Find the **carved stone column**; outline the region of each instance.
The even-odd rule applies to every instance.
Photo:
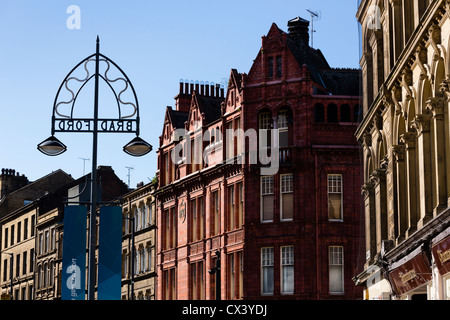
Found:
[[[446,168],[446,172],[450,173],[450,121],[448,109],[450,101],[450,78],[446,78],[440,85],[440,91],[445,100],[444,115],[445,139],[445,146]],[[447,179],[447,206],[450,206],[450,179]],[[446,3],[446,8],[450,8],[450,2]]]
[[[427,101],[427,109],[432,110],[432,119],[434,131],[431,136],[432,144],[432,150],[434,166],[434,170],[433,174],[436,194],[433,203],[435,207],[433,214],[435,216],[439,214],[442,210],[446,208],[447,202],[447,196],[446,187],[447,183],[446,178],[446,169],[445,146],[445,137],[444,114],[445,99],[442,97],[434,97]]]
[[[416,227],[420,228],[425,224],[433,217],[432,180],[432,167],[430,135],[430,120],[431,116],[427,114],[418,114],[413,120],[411,126],[417,131],[417,148],[418,188],[418,198],[419,202],[418,207],[420,213],[420,217]]]
[[[374,171],[371,176],[371,181],[374,187],[375,216],[376,230],[376,244],[377,252],[381,252],[381,245],[383,240],[387,240],[387,209],[386,202],[387,204],[386,193],[386,169],[381,168]]]
[[[398,58],[403,48],[403,44],[404,40],[403,37],[403,33],[404,25],[402,19],[402,10],[401,6],[402,0],[389,0],[392,7],[392,30],[394,30],[393,37],[393,43],[394,61]]]
[[[406,168],[406,191],[407,213],[407,224],[408,228],[406,234],[408,238],[413,232],[417,230],[418,215],[417,196],[417,181],[416,176],[417,172],[416,159],[416,150],[415,146],[416,142],[416,134],[411,132],[407,132],[400,137],[401,142],[405,144],[406,156],[405,166]]]
[[[366,261],[365,266],[368,266],[374,263],[374,258],[377,252],[376,239],[376,223],[375,219],[374,190],[374,186],[372,182],[366,182],[362,187],[362,193],[364,201],[365,219],[365,231],[366,253]]]
[[[395,190],[397,198],[397,221],[398,233],[396,241],[397,245],[405,239],[405,234],[407,226],[407,210],[406,185],[405,176],[406,178],[405,161],[405,154],[406,150],[405,145],[393,145],[393,155],[395,159],[396,167],[396,180],[397,178],[396,190]]]

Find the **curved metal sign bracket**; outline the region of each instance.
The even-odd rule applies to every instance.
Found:
[[[99,72],[98,76],[106,83],[113,93],[117,103],[118,118],[98,119],[99,127],[98,132],[116,132],[135,133],[139,136],[139,106],[137,96],[134,88],[128,77],[116,63],[104,55],[99,52],[97,61],[106,63],[106,68],[103,72]],[[91,79],[95,77],[95,72],[91,73],[88,67],[89,62],[96,62],[96,54],[92,54],[80,62],[70,71],[61,84],[58,90],[54,101],[52,119],[52,135],[56,132],[93,132],[94,126],[92,122],[95,119],[79,118],[74,118],[74,110],[76,102],[80,92]],[[85,77],[83,78],[74,75],[74,73],[84,67]],[[111,71],[113,66],[120,75],[114,78],[107,74]],[[132,101],[127,101],[121,96],[131,90]],[[125,85],[121,88],[116,91],[112,84],[121,82]],[[69,93],[70,98],[65,100],[60,97],[62,93]],[[72,83],[75,81],[82,84],[76,89]],[[62,110],[62,105],[69,105],[70,110]],[[131,106],[132,110],[124,110],[124,106]]]

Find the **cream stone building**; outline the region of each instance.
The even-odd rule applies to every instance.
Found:
[[[362,190],[364,204],[366,245],[364,270],[354,279],[356,284],[365,286],[364,299],[450,299],[450,206],[450,120],[449,116],[450,80],[450,0],[362,0],[357,11],[357,18],[362,27],[362,56],[360,62],[363,78],[363,120],[355,134],[363,147],[364,178]]]
[[[0,249],[1,256],[0,273],[0,293],[10,295],[12,286],[12,299],[17,300],[50,299],[55,297],[56,261],[56,225],[50,226],[48,222],[50,217],[55,216],[54,210],[47,215],[48,207],[54,205],[54,195],[66,185],[72,182],[73,178],[61,170],[55,171],[33,182],[29,182],[24,176],[15,175],[11,169],[3,169],[0,178],[2,194],[0,201],[0,228],[1,232]],[[12,254],[12,265],[10,258]]]
[[[123,218],[122,263],[122,291],[121,295],[123,300],[155,300],[156,284],[155,252],[156,244],[156,238],[155,199],[153,195],[155,188],[153,182],[145,185],[140,185],[134,190],[122,196]],[[134,244],[134,254],[132,250]]]

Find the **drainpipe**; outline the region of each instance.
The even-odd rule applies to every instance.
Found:
[[[321,284],[320,267],[319,269],[320,264],[319,253],[319,203],[318,194],[319,188],[318,165],[317,154],[317,150],[315,150],[315,191],[316,189],[315,196],[315,216],[316,248],[316,299],[319,300]]]

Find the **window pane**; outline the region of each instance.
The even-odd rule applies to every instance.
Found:
[[[273,267],[264,267],[263,270],[263,292],[264,294],[268,294],[273,293],[274,285]]]
[[[293,192],[293,174],[283,174],[285,175],[281,175],[281,191],[282,193]]]
[[[279,130],[279,147],[283,148],[284,147],[288,147],[289,145],[289,135],[287,130],[283,129]]]
[[[281,249],[281,255],[282,277],[282,285],[281,283],[283,293],[293,293],[294,291],[294,246],[282,246]]]
[[[271,120],[271,116],[270,112],[261,112],[259,116],[259,129],[271,129],[271,125],[272,121]]]
[[[341,219],[341,194],[329,194],[329,200],[328,207],[329,219]]]
[[[273,176],[265,176],[267,177],[262,177],[262,195],[273,194]]]
[[[294,212],[293,205],[293,193],[287,193],[282,195],[282,219],[293,219],[293,210]]]
[[[263,221],[266,221],[273,220],[273,213],[274,215],[273,209],[273,205],[274,199],[273,195],[266,195],[264,196],[263,197]]]
[[[343,268],[344,264],[343,259],[343,246],[330,246],[329,249],[329,289],[331,293],[344,293]]]
[[[261,251],[261,255],[262,277],[262,293],[266,294],[270,294],[273,293],[274,283],[273,257],[273,247],[268,247],[270,248],[262,248]]]
[[[282,274],[283,278],[282,280],[283,282],[283,293],[293,293],[294,291],[294,266],[285,266],[284,265]]]

